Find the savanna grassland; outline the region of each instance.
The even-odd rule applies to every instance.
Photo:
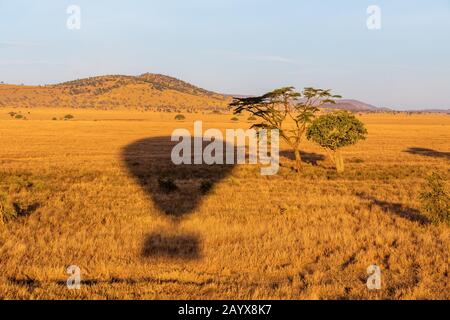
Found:
[[[450,115],[366,114],[359,116],[369,131],[368,139],[344,150],[346,172],[337,174],[324,151],[314,144],[304,143],[303,171],[299,176],[292,170],[293,162],[289,154],[283,152],[281,172],[275,176],[260,176],[258,166],[242,165],[216,171],[210,168],[180,172],[172,178],[180,187],[178,200],[162,191],[157,182],[169,167],[163,161],[170,146],[168,138],[174,129],[185,127],[192,130],[194,120],[203,120],[205,128],[248,128],[247,116],[241,116],[237,122],[230,121],[231,114],[190,113],[184,122],[173,121],[175,113],[142,112],[126,110],[96,111],[92,110],[39,108],[21,110],[28,120],[16,120],[9,116],[10,109],[3,107],[0,111],[0,189],[20,208],[21,216],[0,225],[0,298],[13,299],[134,299],[450,299],[450,230],[448,226],[431,224],[421,209],[419,196],[427,176],[435,170],[448,182],[450,175]],[[368,267],[375,264],[382,269],[382,291],[369,291],[366,285]],[[79,265],[83,282],[80,290],[68,290],[66,268],[70,265]],[[75,116],[72,121],[51,120],[60,119],[68,114]],[[163,210],[172,205],[170,215]]]

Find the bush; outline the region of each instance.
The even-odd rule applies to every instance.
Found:
[[[159,178],[158,181],[159,186],[162,191],[166,193],[170,193],[175,191],[179,189],[172,178]]]
[[[254,116],[250,116],[247,120],[253,122],[251,121],[255,121],[258,119]]]
[[[0,193],[0,224],[1,224],[5,223],[16,217],[16,213],[13,206],[12,205],[9,200],[7,195],[4,193]]]
[[[23,119],[24,117],[24,116],[20,114],[17,114],[13,117],[16,119]]]
[[[445,223],[450,226],[450,195],[445,189],[444,183],[442,177],[438,173],[434,173],[427,179],[427,183],[425,186],[425,191],[420,194],[420,199],[422,203],[422,208],[428,215],[431,221],[436,224]]]
[[[74,119],[74,116],[70,114],[68,114],[64,116],[64,120],[69,120]]]
[[[179,121],[183,121],[187,119],[186,118],[185,116],[181,114],[177,114],[175,117],[175,120]]]
[[[232,121],[236,122],[239,121],[239,118],[235,117],[231,118],[231,122]]]

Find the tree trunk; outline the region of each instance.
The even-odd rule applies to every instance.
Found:
[[[298,147],[296,147],[294,151],[296,164],[296,169],[298,173],[300,173],[302,165],[301,163],[302,161],[301,157],[300,148]]]
[[[337,172],[340,173],[344,172],[345,169],[344,162],[341,152],[338,150],[334,152],[334,160]]]

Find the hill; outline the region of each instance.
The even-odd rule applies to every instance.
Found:
[[[328,104],[324,105],[324,108],[329,109],[333,109],[346,110],[354,112],[378,112],[393,111],[387,108],[380,108],[360,101],[351,99],[340,99],[336,101],[336,104]]]
[[[30,86],[0,85],[0,107],[23,107],[27,108],[40,107],[64,107],[105,109],[127,108],[147,110],[186,109],[202,109],[225,108],[230,101],[229,97],[202,89],[173,77],[157,74],[146,73],[138,76],[113,75],[93,77],[66,82],[54,85],[40,86]]]
[[[450,114],[450,109],[423,109],[419,110],[409,110],[406,112],[413,113],[435,113],[446,114]]]

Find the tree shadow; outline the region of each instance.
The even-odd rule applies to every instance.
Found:
[[[208,165],[204,164],[194,164],[194,143],[199,143],[202,154],[209,142],[203,142],[202,138],[191,138],[191,164],[175,165],[171,158],[172,150],[179,142],[171,142],[171,136],[141,139],[127,146],[122,151],[122,160],[126,167],[137,183],[144,191],[162,215],[166,217],[174,229],[183,219],[201,205],[202,200],[212,192],[215,185],[230,174],[235,165],[219,164]],[[162,232],[156,232],[148,235],[144,241],[142,252],[143,257],[158,256],[188,259],[197,259],[200,255],[200,241],[198,236],[191,234],[180,235],[176,232],[172,235]],[[216,156],[221,156],[225,164],[227,146],[225,142],[221,141],[223,148],[223,154]],[[235,159],[237,151],[235,147],[234,151]]]
[[[421,214],[419,210],[406,206],[400,203],[396,203],[380,200],[376,198],[365,193],[361,192],[356,194],[360,199],[368,201],[370,206],[377,206],[382,209],[385,213],[389,213],[394,214],[402,218],[404,218],[414,222],[418,222],[422,224],[429,224],[430,222],[428,218]]]
[[[438,158],[443,158],[449,160],[450,160],[450,152],[445,152],[437,151],[432,149],[416,147],[411,147],[404,151],[405,152],[416,155]]]
[[[325,156],[321,154],[304,152],[305,151],[301,151],[302,161],[306,163],[310,164],[314,166],[317,166],[319,161],[321,161],[325,160]],[[280,151],[280,156],[290,160],[295,160],[295,156],[293,151],[287,150],[282,150],[284,151]]]

